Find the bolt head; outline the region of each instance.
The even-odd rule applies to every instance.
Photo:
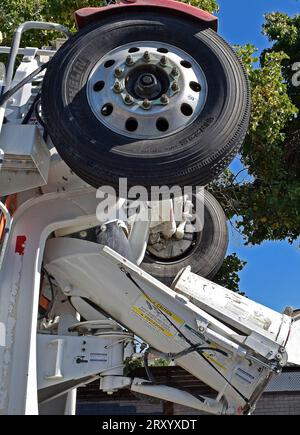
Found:
[[[160,100],[162,104],[167,105],[169,103],[169,99],[167,95],[165,94],[162,95]]]
[[[143,58],[146,62],[149,62],[150,60],[150,55],[148,51],[145,51]]]
[[[126,64],[129,66],[133,65],[134,62],[132,56],[130,55],[128,56],[127,56],[126,60]]]
[[[129,105],[133,104],[134,100],[132,96],[128,94],[127,94],[124,99],[125,103]]]
[[[167,64],[167,60],[166,56],[162,56],[160,62],[160,63],[162,66],[166,66]]]
[[[177,82],[174,82],[171,87],[172,91],[177,92],[179,90],[179,86]]]
[[[171,75],[175,77],[179,75],[179,71],[177,67],[174,67],[171,72]]]
[[[122,77],[123,73],[123,72],[122,68],[118,67],[115,69],[115,76],[118,77]]]
[[[147,100],[149,99],[144,99],[142,106],[144,109],[150,109],[151,107],[151,101]]]
[[[154,81],[154,78],[149,74],[145,74],[141,79],[141,81],[142,85],[146,86],[150,86],[153,85]]]
[[[117,80],[114,85],[114,91],[119,92],[123,91],[122,90],[122,86],[121,83]]]

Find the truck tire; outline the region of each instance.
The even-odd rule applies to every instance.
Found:
[[[145,271],[153,276],[165,284],[170,286],[178,273],[184,268],[191,266],[192,272],[208,279],[212,279],[217,273],[222,265],[225,258],[228,246],[229,236],[227,223],[225,215],[220,205],[217,201],[209,192],[205,191],[204,200],[204,219],[202,232],[198,232],[193,234],[187,234],[187,237],[191,237],[191,242],[189,246],[185,245],[186,249],[182,254],[178,256],[182,244],[177,248],[173,249],[170,244],[179,244],[180,242],[175,240],[167,241],[167,247],[165,251],[158,251],[156,256],[154,250],[148,247],[144,260],[140,267]],[[193,200],[203,203],[203,196],[196,195]],[[175,257],[163,258],[168,251],[174,253]],[[197,217],[202,218],[202,214]],[[200,206],[197,210],[201,210]]]
[[[204,186],[217,177],[230,163],[241,147],[248,127],[250,110],[250,92],[246,74],[241,62],[227,43],[211,29],[201,28],[199,22],[161,13],[154,9],[150,12],[116,14],[84,28],[66,42],[56,54],[50,63],[43,82],[42,97],[42,109],[47,129],[57,150],[63,159],[76,174],[93,187],[113,186],[119,194],[119,178],[127,178],[129,186],[144,186],[149,193],[151,186]]]

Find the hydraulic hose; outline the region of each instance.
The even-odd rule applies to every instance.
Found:
[[[0,107],[3,107],[10,98],[17,92],[26,84],[30,82],[41,72],[45,69],[46,69],[49,63],[50,62],[47,62],[42,65],[21,81],[15,86],[3,94],[0,99]]]

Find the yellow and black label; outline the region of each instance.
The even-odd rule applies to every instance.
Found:
[[[182,318],[181,318],[166,307],[162,304],[148,297],[146,298],[157,308],[162,311],[170,318],[181,326],[184,322]]]
[[[146,321],[159,330],[164,333],[165,336],[172,337],[174,336],[173,332],[172,334],[169,329],[167,329],[161,324],[156,321],[149,315],[144,312],[140,309],[136,307],[133,307],[133,310]]]
[[[185,322],[179,316],[174,313],[164,305],[149,297],[145,296],[140,296],[132,308],[138,316],[143,318],[149,325],[162,333],[167,337],[171,338],[178,334],[177,330],[172,324],[177,324],[176,327],[180,326]],[[170,320],[169,322],[168,317]]]

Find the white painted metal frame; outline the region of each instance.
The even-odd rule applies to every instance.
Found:
[[[0,273],[0,414],[38,414],[37,393],[36,339],[36,321],[38,313],[38,307],[40,280],[40,275],[45,243],[50,234],[59,229],[80,225],[88,225],[95,222],[95,211],[99,201],[96,197],[96,192],[92,187],[71,192],[50,193],[30,200],[21,205],[14,216],[2,269]],[[115,215],[114,209],[111,215]]]
[[[6,206],[0,200],[0,216],[1,218],[1,213],[3,213],[5,219],[4,234],[3,240],[0,247],[0,271],[1,269],[8,241],[10,228],[11,228],[11,224],[12,220],[9,212]]]
[[[112,250],[89,242],[72,239],[52,239],[47,242],[45,257],[45,266],[50,274],[54,276],[62,289],[70,296],[88,298],[122,324],[140,336],[145,342],[165,356],[174,354],[175,362],[214,389],[219,392],[219,399],[224,398],[228,405],[223,408],[225,413],[238,413],[247,403],[246,397],[253,404],[279,366],[275,361],[269,363],[264,354],[260,357],[260,350],[248,344],[246,335],[228,327],[218,320],[217,313],[213,317],[205,311],[191,303],[186,297],[179,295]],[[185,353],[189,345],[182,337],[186,335],[192,343],[205,347],[207,342],[212,343],[213,358],[209,352],[208,359],[202,358],[195,352]],[[260,335],[261,343],[271,344],[279,349],[280,345],[270,341],[267,333]],[[161,307],[171,322],[169,322],[157,307]],[[217,407],[211,406],[211,412],[219,412]],[[176,402],[178,396],[174,395],[173,400]],[[153,388],[151,394],[155,396]]]
[[[38,408],[36,351],[37,347],[36,322],[38,309],[41,264],[43,259],[45,243],[51,233],[62,228],[90,225],[95,221],[95,211],[99,202],[96,197],[96,191],[90,188],[66,192],[50,193],[28,200],[18,209],[14,217],[0,278],[0,335],[0,391],[0,414],[38,414]],[[140,335],[145,327],[144,322],[133,320],[130,307],[127,307],[128,297],[124,298],[122,289],[126,289],[136,299],[139,293],[121,270],[121,279],[117,276],[113,263],[120,264],[140,282],[141,278],[150,296],[179,314],[193,324],[198,319],[194,327],[202,329],[216,342],[220,340],[223,345],[242,358],[244,354],[242,342],[237,341],[236,334],[217,320],[195,306],[182,296],[178,295],[112,251],[105,249],[108,255],[100,281],[108,284],[111,298],[105,297],[105,304],[103,295],[95,285],[92,289],[81,288],[68,295],[90,297],[114,317]],[[177,360],[180,365],[224,394],[225,390],[236,404],[240,401],[228,384],[194,354],[190,354]],[[141,257],[145,247],[145,235],[149,226],[140,222],[133,239],[135,244],[136,258]],[[162,352],[167,348],[168,339],[165,344],[159,335],[153,333],[150,329],[142,335],[144,339]],[[55,239],[47,244],[59,243],[67,249],[69,242],[79,247],[86,243],[100,250],[100,246],[73,239]],[[186,349],[185,345],[178,343],[168,350],[176,352]],[[99,284],[99,268],[105,257],[99,258],[99,266],[94,268],[94,273]],[[167,390],[156,392],[157,397],[167,397]],[[80,274],[84,272],[83,266],[74,275],[74,283]],[[55,256],[58,262],[61,254],[56,246]],[[80,249],[75,248],[74,255],[80,257]],[[208,322],[215,326],[211,329],[207,329]],[[155,396],[153,389],[146,390]],[[133,382],[132,387],[137,388],[137,384]],[[88,257],[87,264],[92,265]],[[139,230],[143,237],[138,237]],[[114,217],[115,210],[111,210]],[[221,411],[215,408],[215,412]]]
[[[29,22],[25,22],[18,26],[14,33],[12,44],[9,51],[9,58],[8,63],[7,70],[5,74],[4,85],[4,92],[8,91],[11,87],[13,77],[16,58],[19,53],[21,39],[24,32],[28,30],[55,30],[63,33],[68,36],[70,36],[70,32],[66,27],[56,23],[52,23],[28,21]],[[0,109],[0,133],[3,123],[3,121],[6,108],[6,103]],[[34,49],[36,55],[37,49],[33,48],[26,49],[31,51],[31,57]],[[31,59],[31,62],[34,62],[34,59]],[[28,75],[28,71],[26,71],[26,75]],[[4,50],[5,53],[5,47]]]

